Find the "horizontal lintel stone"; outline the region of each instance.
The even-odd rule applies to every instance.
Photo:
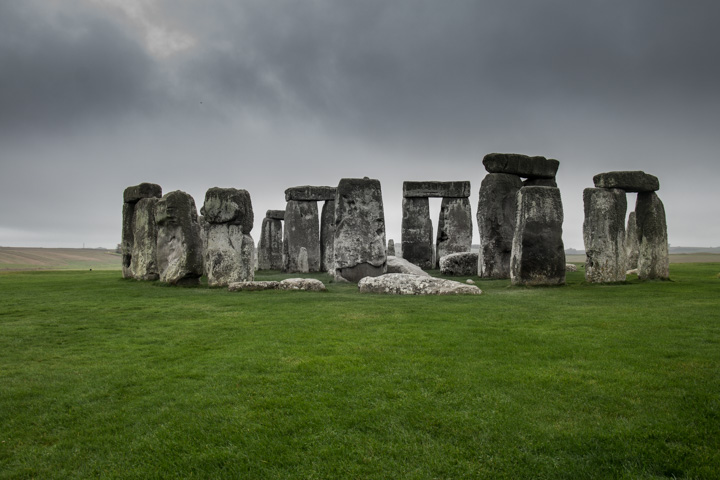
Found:
[[[403,196],[406,198],[426,198],[430,197],[449,198],[466,198],[470,196],[470,181],[405,181],[403,184]]]
[[[291,187],[285,190],[285,197],[286,201],[326,201],[335,199],[336,191],[336,187],[324,186],[301,186]]]
[[[642,171],[614,171],[598,174],[593,177],[594,184],[597,188],[620,189],[629,192],[650,192],[659,190],[659,182],[658,178]]]
[[[267,210],[266,214],[266,218],[277,220],[284,220],[285,212],[285,210]]]
[[[162,198],[162,189],[160,185],[149,183],[142,183],[138,185],[127,187],[123,193],[123,199],[124,203],[136,203],[143,198]]]
[[[483,159],[483,164],[489,173],[501,173],[512,174],[526,178],[541,178],[554,179],[556,175],[559,165],[559,161],[554,159],[548,159],[542,156],[529,156],[521,154],[507,153],[489,153]]]

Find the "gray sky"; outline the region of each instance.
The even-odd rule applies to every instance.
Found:
[[[716,0],[451,0],[243,0],[0,0],[0,246],[114,247],[120,241],[123,188],[143,182],[159,183],[165,193],[178,189],[192,194],[199,209],[210,186],[246,188],[252,196],[256,221],[252,234],[257,241],[264,211],[284,208],[284,188],[304,184],[336,185],[341,177],[372,177],[382,182],[388,237],[400,241],[401,195],[403,180],[471,180],[473,212],[484,171],[481,157],[489,152],[513,152],[557,158],[565,213],[564,238],[566,247],[582,249],[582,191],[597,173],[614,170],[643,170],[659,177],[672,246],[720,246],[720,201],[716,185],[720,172],[720,28],[720,3]],[[433,221],[436,225],[440,200],[433,201]]]

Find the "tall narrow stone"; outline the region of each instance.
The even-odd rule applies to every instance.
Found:
[[[627,261],[625,246],[625,219],[627,208],[626,194],[624,190],[597,188],[586,188],[583,193],[584,209],[583,235],[586,254],[585,273],[585,280],[592,283],[603,283],[624,281],[626,277]]]
[[[638,269],[638,278],[648,280],[669,278],[669,264],[667,227],[664,206],[662,202],[655,192],[643,192],[638,193],[635,211],[639,244]]]
[[[404,197],[402,205],[403,214],[401,228],[401,246],[403,258],[423,269],[431,269],[433,266],[433,229],[430,217],[429,204],[429,198],[417,197],[410,198]]]
[[[439,268],[439,259],[449,254],[470,252],[472,241],[472,233],[473,229],[471,208],[469,199],[465,197],[459,198],[442,198],[437,232],[436,243],[435,268]]]
[[[195,203],[190,195],[181,191],[173,191],[163,196],[156,204],[155,217],[158,228],[157,249],[157,258],[160,281],[176,285],[188,285],[197,284],[203,273],[203,261],[202,242]]]
[[[134,278],[142,280],[152,280],[157,279],[157,272],[154,258],[156,252],[152,244],[156,242],[156,229],[151,224],[154,220],[153,206],[149,206],[149,202],[145,202],[140,208],[143,212],[140,219],[141,225],[136,226],[136,211],[138,203],[144,199],[156,199],[162,197],[162,190],[159,185],[150,183],[142,183],[135,186],[128,187],[123,191],[122,237],[121,245],[122,257],[122,269],[124,278]],[[144,258],[138,258],[134,265],[133,256],[139,254]]]
[[[491,173],[485,176],[480,187],[477,214],[477,219],[480,238],[480,248],[478,258],[478,276],[486,278],[510,278],[510,263],[517,211],[517,193],[522,187],[522,181],[519,176],[513,174]]]
[[[335,278],[355,282],[367,276],[378,276],[384,274],[387,267],[385,221],[380,181],[367,178],[360,179],[341,179],[337,188],[335,211],[335,229],[334,256]]]
[[[562,233],[563,212],[560,189],[552,187],[530,186],[521,188],[517,194],[517,210],[515,234],[513,240],[511,260],[511,281],[513,285],[561,285],[565,283],[565,257]]]
[[[282,220],[266,217],[262,220],[261,235],[257,252],[258,258],[258,268],[261,270],[281,270],[283,267],[283,243]]]
[[[387,256],[396,256],[396,252],[394,240],[389,238],[387,248]]]
[[[138,280],[146,280],[151,281],[159,279],[159,275],[157,263],[157,227],[155,219],[155,208],[159,198],[144,198],[138,201],[135,205],[133,220],[133,232],[132,261],[130,267],[131,276]]]
[[[628,217],[625,240],[627,263],[628,269],[634,269],[638,268],[639,246],[636,216],[636,211],[631,211]]]
[[[285,222],[283,236],[283,271],[288,272],[300,272],[299,257],[301,248],[305,247],[307,251],[309,272],[320,272],[320,237],[317,201],[305,201],[289,200],[285,210]]]
[[[334,250],[335,212],[335,199],[325,201],[322,209],[320,231],[321,264],[320,269],[323,272],[334,273]]]

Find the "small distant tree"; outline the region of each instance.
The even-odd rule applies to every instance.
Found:
[[[115,253],[119,253],[118,254],[122,253],[122,245],[120,243],[116,245]]]

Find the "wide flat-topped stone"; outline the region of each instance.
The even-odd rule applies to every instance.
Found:
[[[470,181],[405,181],[403,184],[403,196],[406,198],[426,198],[430,197],[451,198],[466,198],[470,196],[471,190]]]
[[[335,200],[336,188],[329,186],[309,186],[301,186],[291,187],[285,190],[285,195],[286,201],[320,201]]]
[[[513,174],[521,177],[530,178],[546,178],[551,179],[555,177],[559,166],[559,161],[554,159],[548,159],[542,156],[529,156],[521,154],[507,153],[489,153],[483,159],[483,164],[488,172],[493,173],[500,173]]]
[[[627,192],[650,192],[659,190],[659,182],[658,178],[642,171],[614,171],[598,174],[593,177],[594,185],[598,188],[621,189]]]
[[[285,212],[285,210],[267,210],[266,215],[265,217],[270,219],[277,220],[284,220]]]
[[[124,203],[135,203],[144,198],[162,198],[162,189],[160,185],[149,183],[142,183],[138,185],[127,187],[123,193],[123,199]]]
[[[242,233],[249,234],[253,227],[254,217],[251,198],[249,192],[242,189],[213,187],[207,190],[203,207],[201,209],[201,213],[204,217],[205,221],[211,224],[229,224],[242,226]]]

